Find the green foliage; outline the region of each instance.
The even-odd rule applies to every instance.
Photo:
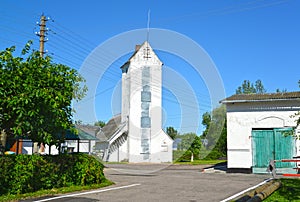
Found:
[[[221,158],[222,156],[223,158],[223,154],[222,153],[218,151],[213,149],[204,159],[205,160],[216,160]]]
[[[206,138],[208,141],[207,149],[213,149],[221,137],[222,138],[226,138],[226,133],[227,133],[225,125],[226,123],[226,110],[225,105],[221,105],[220,107],[214,109],[211,114],[207,112],[203,114],[203,120],[205,120],[206,128],[203,132],[203,133],[201,137]]]
[[[49,162],[46,161],[42,156],[36,155],[17,155],[15,159],[15,163],[14,167],[12,171],[14,179],[11,181],[15,182],[11,188],[10,193],[17,194],[31,192],[42,189],[48,189],[54,187],[56,181],[58,177],[55,166]]]
[[[221,157],[223,157],[227,155],[227,136],[226,115],[226,109],[224,105],[221,105],[221,106],[213,110],[211,114],[207,112],[203,114],[202,120],[203,119],[202,123],[206,128],[203,132],[202,136],[201,137],[206,139],[208,144],[206,146],[207,149],[211,151],[205,159],[217,159]]]
[[[82,186],[86,185],[99,184],[105,180],[103,172],[103,165],[93,157],[85,154],[68,154],[64,155],[51,156],[29,155],[5,156],[0,157],[0,170],[4,172],[0,172],[0,181],[2,186],[0,186],[0,194],[19,194],[37,191],[38,190],[80,185]]]
[[[178,162],[179,162],[181,157],[182,157],[185,152],[186,151],[178,150],[173,150],[173,161]]]
[[[244,80],[241,86],[239,86],[236,90],[236,94],[246,94],[257,93],[259,94],[266,93],[266,90],[263,85],[261,80],[257,80],[254,85],[253,83],[252,83],[248,80]]]
[[[107,124],[103,121],[98,121],[94,123],[94,126],[100,126],[102,128]]]
[[[13,54],[15,47],[8,48],[4,51],[0,51],[0,118],[0,129],[6,133],[8,137],[24,136],[36,142],[43,142],[49,144],[54,144],[58,145],[60,137],[56,135],[68,129],[73,129],[72,116],[72,110],[71,103],[73,99],[77,100],[83,97],[87,88],[80,85],[84,80],[77,71],[65,65],[53,63],[50,57],[42,58],[37,50],[28,55],[30,48],[31,42],[28,42],[22,52],[22,57],[14,57]]]
[[[203,138],[206,138],[208,133],[208,131],[211,121],[211,114],[209,112],[205,112],[202,116],[202,125],[206,126],[205,127],[205,129],[202,135]]]
[[[191,146],[194,140],[197,135],[194,133],[185,133],[187,134],[180,135],[179,134],[177,138],[180,138],[181,140],[182,141],[178,143],[178,149],[181,150],[189,150],[189,149]]]
[[[114,183],[108,180],[104,180],[106,181],[101,182],[101,184],[96,184],[81,186],[76,185],[67,187],[55,188],[51,189],[41,190],[34,192],[27,193],[14,195],[8,194],[10,195],[0,195],[0,201],[22,201],[27,199],[31,201],[34,198],[38,198],[51,196],[55,195],[68,193],[87,190],[97,189],[105,187],[111,185],[115,184]]]
[[[178,162],[191,162],[191,158],[192,152],[189,150],[185,150],[183,154],[181,154],[181,156],[177,159],[175,160]],[[195,159],[199,159],[197,157],[197,155]]]
[[[178,149],[181,150],[185,151],[178,159],[177,161],[191,161],[191,156],[193,156],[195,160],[199,159],[199,155],[202,144],[200,137],[198,136],[194,133],[187,133],[185,134],[176,136],[182,140],[180,141],[182,142],[178,143]]]
[[[286,93],[287,91],[287,89],[282,89],[281,91],[278,87],[276,90],[276,93]]]
[[[11,188],[9,185],[13,179],[12,170],[14,166],[15,162],[15,155],[7,155],[9,156],[5,156],[5,158],[0,157],[0,194],[1,196],[3,193],[7,193],[9,192]]]
[[[167,127],[166,130],[166,132],[174,141],[175,137],[176,139],[179,134],[177,130],[172,127]]]
[[[200,156],[199,155],[202,144],[201,140],[199,136],[195,136],[195,137],[189,149],[189,152],[190,150],[192,154],[196,156]]]

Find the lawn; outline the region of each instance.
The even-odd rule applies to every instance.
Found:
[[[282,182],[282,187],[276,191],[266,199],[263,201],[270,202],[282,202],[293,201],[294,202],[298,201],[300,202],[300,179],[284,178],[279,180]]]
[[[174,164],[187,165],[213,165],[221,163],[225,163],[227,161],[225,160],[195,160],[192,162],[174,162]]]
[[[40,190],[35,192],[29,193],[12,195],[12,194],[0,196],[0,201],[18,201],[22,199],[36,199],[40,197],[53,196],[59,194],[61,194],[73,192],[87,190],[97,189],[108,186],[114,184],[114,183],[108,180],[106,180],[100,184],[96,184],[85,186],[74,186],[58,188],[55,188],[47,190]]]

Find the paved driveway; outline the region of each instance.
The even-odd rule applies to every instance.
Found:
[[[115,182],[116,184],[112,186],[100,189],[88,194],[79,193],[78,195],[62,196],[64,197],[51,201],[77,201],[90,202],[97,201],[128,202],[156,201],[171,202],[182,202],[186,201],[188,202],[205,201],[210,202],[222,200],[243,190],[257,184],[270,177],[267,175],[241,174],[211,173],[204,173],[200,171],[206,166],[186,166],[176,165],[166,166],[156,165],[126,164],[120,165],[109,165],[109,168],[105,168],[105,174],[107,178]]]

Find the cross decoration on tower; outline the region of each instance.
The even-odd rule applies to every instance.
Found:
[[[144,54],[143,52],[144,58],[148,59],[151,58],[150,53],[150,49],[147,44],[147,47],[143,49]]]

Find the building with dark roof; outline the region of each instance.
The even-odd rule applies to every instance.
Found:
[[[289,92],[285,93],[248,94],[241,94],[233,95],[219,102],[226,105],[227,111],[227,124],[228,172],[266,173],[269,162],[273,160],[290,159],[300,155],[300,145],[299,141],[300,129],[296,122],[300,116],[296,113],[300,111],[300,92]],[[294,163],[277,161],[275,164],[277,173],[296,173],[298,169],[293,169],[298,166]]]

